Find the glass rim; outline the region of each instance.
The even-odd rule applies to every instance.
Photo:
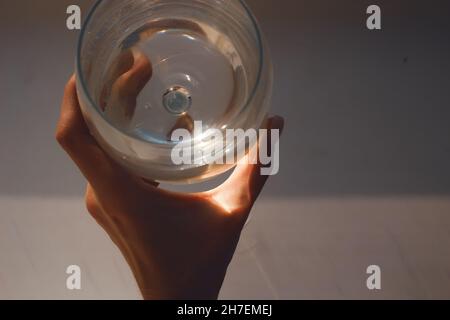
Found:
[[[93,16],[99,6],[103,3],[110,0],[97,0],[90,9],[83,24],[77,43],[76,58],[76,76],[77,80],[81,85],[82,90],[89,103],[107,124],[122,134],[126,135],[128,138],[154,145],[166,146],[172,142],[163,143],[158,143],[154,141],[149,141],[140,137],[131,134],[120,129],[113,123],[100,111],[99,107],[92,97],[90,92],[87,87],[81,65],[81,54],[84,42],[86,31]],[[256,35],[259,52],[259,56],[257,77],[249,96],[240,111],[233,117],[231,121],[237,119],[248,107],[254,98],[261,81],[263,71],[265,54],[264,49],[264,44],[262,34],[256,18],[253,14],[245,0],[237,0],[244,9],[252,24]],[[175,144],[178,142],[173,142],[171,144]]]

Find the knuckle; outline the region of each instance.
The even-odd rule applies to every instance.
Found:
[[[69,143],[71,139],[71,133],[69,128],[61,126],[59,126],[56,130],[55,136],[56,140],[62,147],[66,147]]]
[[[76,81],[75,82],[75,78],[73,75],[65,85],[64,90],[66,92],[67,92],[73,89],[74,89]]]
[[[87,195],[85,199],[86,208],[89,213],[94,216],[98,215],[100,210],[99,206],[94,198],[88,195]]]

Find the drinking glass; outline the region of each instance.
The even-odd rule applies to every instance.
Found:
[[[101,0],[96,2],[86,19],[79,39],[76,63],[77,89],[83,115],[92,134],[104,150],[118,163],[134,174],[150,180],[174,183],[195,183],[217,176],[234,167],[243,155],[236,152],[239,148],[248,150],[252,147],[247,140],[227,141],[225,132],[230,129],[257,129],[262,126],[269,108],[272,88],[272,69],[268,51],[255,18],[244,1],[240,0]],[[193,163],[174,163],[173,158],[174,147],[180,144],[193,149]],[[203,151],[216,150],[222,157],[231,153],[236,156],[234,163],[202,162]],[[182,129],[193,134],[189,140],[174,139],[173,135],[178,129]],[[208,128],[223,132],[223,141],[208,138]],[[197,123],[201,124],[202,131],[194,130]]]

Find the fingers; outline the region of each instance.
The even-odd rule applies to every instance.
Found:
[[[121,55],[123,62],[119,61],[114,69],[113,74],[118,77],[112,79],[113,83],[110,90],[105,87],[102,93],[101,104],[104,111],[108,112],[110,118],[116,119],[116,123],[120,124],[124,121],[131,120],[135,112],[137,101],[137,97],[151,78],[152,74],[152,66],[146,55],[137,50],[128,50]],[[132,62],[131,67],[128,61],[130,54],[131,52]],[[128,70],[124,70],[127,66]]]
[[[100,106],[103,111],[105,111],[109,100],[110,100],[111,88],[114,82],[123,74],[128,71],[133,67],[134,63],[134,59],[133,52],[129,49],[119,55],[112,64],[108,77],[109,80],[106,82],[102,90],[100,98]]]
[[[125,117],[131,119],[134,113],[136,106],[136,100],[138,95],[148,82],[152,75],[152,67],[148,58],[142,52],[136,52],[134,58],[134,63],[131,69],[120,76],[114,84],[112,89],[113,95],[115,94],[120,107],[124,113]]]
[[[231,213],[234,212],[241,211],[248,214],[249,209],[255,202],[262,190],[269,176],[269,175],[260,174],[265,166],[259,161],[255,164],[252,164],[249,160],[250,155],[248,155],[243,159],[242,159],[235,169],[233,173],[225,183],[217,189],[213,191],[213,199],[217,202],[227,211]],[[284,119],[278,116],[268,119],[268,141],[259,141],[266,143],[270,147],[272,143],[271,139],[273,130],[279,130],[281,132],[284,126]],[[272,153],[269,149],[267,153]],[[257,152],[257,150],[253,150],[253,152]],[[272,154],[272,161],[274,158]]]
[[[61,108],[61,113],[56,132],[56,138],[59,143],[76,164],[89,182],[95,187],[107,187],[115,177],[120,170],[104,152],[98,145],[95,140],[91,135],[82,115],[77,97],[76,90],[75,78],[73,75],[66,86]]]
[[[130,70],[133,67],[134,63],[134,57],[133,53],[131,49],[128,49],[123,52],[116,58],[116,62],[113,65],[111,72],[111,78],[114,82],[117,79],[126,72]]]

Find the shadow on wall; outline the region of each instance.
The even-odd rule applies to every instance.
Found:
[[[433,8],[418,1],[377,1],[382,10],[383,30],[369,32],[365,26],[365,9],[371,3],[348,1],[248,0],[263,28],[271,47],[276,77],[272,112],[283,115],[287,121],[281,147],[281,172],[269,182],[265,193],[266,197],[362,194],[367,195],[390,194],[450,194],[450,128],[448,124],[450,99],[448,75],[450,71],[449,19],[446,14],[449,4],[444,1],[433,3]],[[53,135],[64,85],[72,71],[77,33],[65,29],[65,8],[74,1],[41,1],[37,7],[32,0],[24,0],[10,5],[0,4],[0,33],[3,43],[0,53],[1,71],[7,75],[0,80],[1,111],[0,124],[1,163],[0,172],[0,195],[81,195],[84,191],[84,181],[66,155],[56,145]],[[85,13],[92,1],[81,1]]]

